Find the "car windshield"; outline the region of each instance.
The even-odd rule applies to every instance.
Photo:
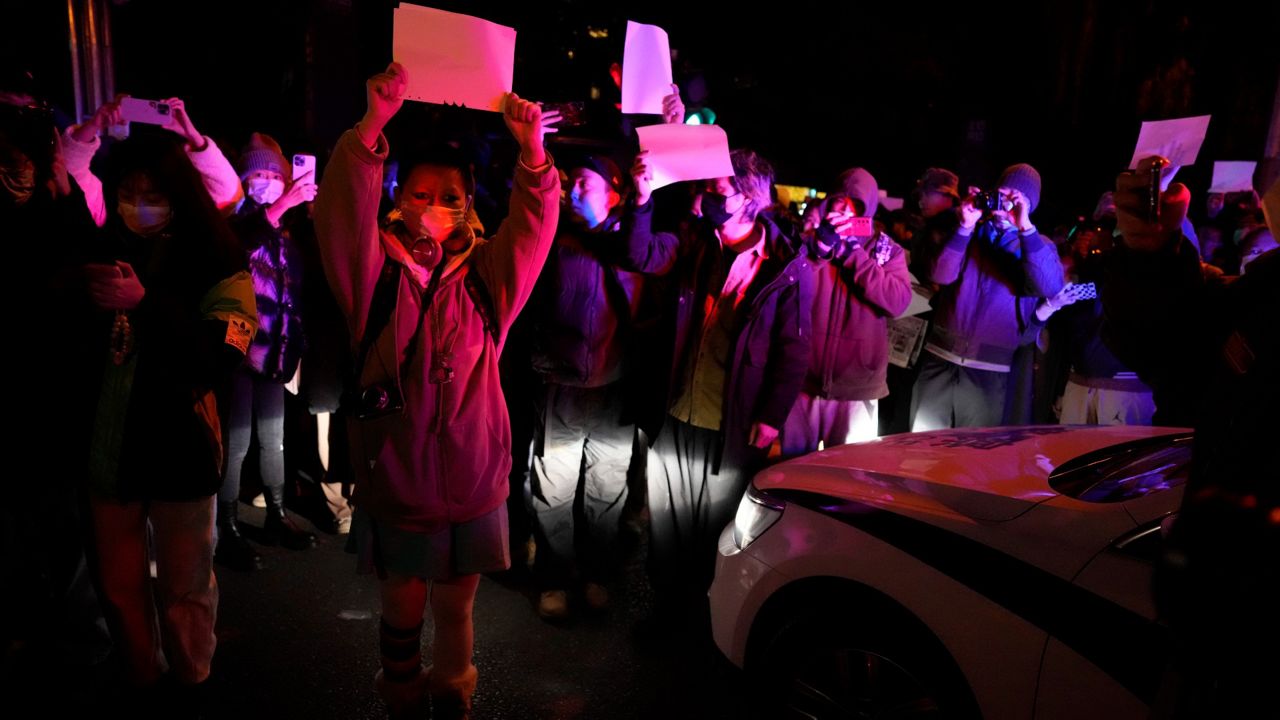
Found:
[[[1086,502],[1105,503],[1125,501],[1178,486],[1186,482],[1191,467],[1192,434],[1186,433],[1142,440],[1114,446],[1075,458],[1059,466],[1049,477],[1049,484],[1057,493]]]

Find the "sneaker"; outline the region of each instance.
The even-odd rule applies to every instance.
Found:
[[[548,621],[557,621],[566,619],[569,613],[567,593],[563,590],[550,590],[541,593],[538,606],[538,615]]]
[[[610,601],[609,592],[603,585],[592,582],[587,582],[584,587],[584,599],[588,608],[594,611],[602,611],[608,608]]]

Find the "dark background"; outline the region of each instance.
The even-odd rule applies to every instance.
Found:
[[[1207,188],[1213,160],[1260,158],[1277,91],[1280,15],[1274,2],[1246,7],[1222,2],[1058,0],[1041,4],[813,3],[613,3],[560,0],[517,3],[439,1],[433,6],[475,15],[518,29],[515,92],[544,101],[588,100],[594,85],[604,106],[618,98],[607,68],[621,57],[627,19],[664,26],[678,55],[674,65],[687,105],[712,107],[734,146],[752,147],[775,163],[779,182],[826,188],[844,167],[863,165],[895,196],[904,196],[923,168],[933,165],[956,169],[965,183],[990,184],[1008,163],[1031,162],[1045,178],[1040,221],[1066,222],[1087,210],[1129,160],[1141,121],[1212,113],[1213,119],[1197,164],[1179,175],[1196,192]],[[199,127],[234,152],[254,129],[277,136],[287,153],[309,151],[321,155],[363,112],[363,80],[390,61],[392,0],[113,0],[111,17],[117,91],[148,98],[182,95]],[[6,26],[61,104],[71,107],[65,2],[21,0],[4,11]],[[501,123],[496,116],[455,110],[445,119],[501,136]],[[417,128],[431,109],[417,105],[399,119],[400,131]],[[589,28],[607,30],[607,37],[592,37]]]

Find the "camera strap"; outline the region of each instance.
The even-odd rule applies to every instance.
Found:
[[[395,307],[401,274],[401,265],[388,257],[385,261],[376,284],[359,347],[352,368],[352,374],[347,387],[352,390],[358,388],[369,353],[377,338],[389,323]]]
[[[413,333],[406,348],[405,355],[401,361],[399,371],[402,378],[406,373],[416,353],[417,342],[422,330],[427,313],[430,308],[437,293],[443,271],[447,263],[443,261],[437,263],[432,272],[426,288],[423,292],[420,301],[420,313]]]

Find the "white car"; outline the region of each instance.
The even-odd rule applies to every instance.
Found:
[[[949,430],[891,436],[867,443],[837,447],[775,465],[757,474],[719,543],[715,580],[710,591],[714,640],[727,657],[765,685],[770,717],[827,718],[895,717],[1076,718],[1145,718],[1165,668],[1168,632],[1155,618],[1150,578],[1162,544],[1162,523],[1178,509],[1190,466],[1192,432],[1180,428],[1032,426]]]

